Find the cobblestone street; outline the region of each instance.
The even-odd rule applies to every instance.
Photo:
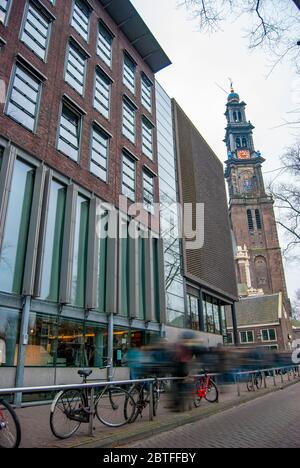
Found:
[[[300,383],[278,392],[271,394],[198,422],[184,426],[130,446],[137,448],[213,448],[228,448],[300,448]]]

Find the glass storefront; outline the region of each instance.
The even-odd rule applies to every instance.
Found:
[[[35,367],[101,367],[106,364],[107,356],[107,328],[98,324],[73,320],[60,317],[52,317],[44,315],[35,314],[31,314],[29,326],[29,342],[26,348],[26,352],[25,365]]]
[[[20,317],[20,311],[12,309],[0,308],[0,367],[13,367],[17,365],[17,359],[19,339]]]

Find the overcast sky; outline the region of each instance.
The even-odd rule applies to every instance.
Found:
[[[249,51],[246,35],[247,23],[246,18],[241,18],[237,23],[225,22],[221,31],[212,35],[207,35],[198,32],[196,20],[191,20],[185,9],[177,7],[177,0],[131,0],[171,60],[173,64],[156,75],[158,80],[170,96],[175,98],[206,140],[222,161],[226,161],[226,148],[223,142],[225,132],[226,120],[224,115],[227,96],[215,83],[229,92],[229,76],[233,79],[235,90],[247,104],[247,118],[255,125],[254,138],[256,149],[261,151],[265,161],[263,171],[267,172],[280,167],[279,157],[287,146],[291,145],[295,138],[295,131],[285,126],[278,128],[300,102],[300,88],[291,63],[279,64],[271,74],[272,62],[262,50]],[[285,264],[290,297],[293,299],[295,290],[299,288],[299,265]],[[274,177],[277,173],[264,175],[266,179]]]

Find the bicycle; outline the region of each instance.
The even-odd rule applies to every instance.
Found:
[[[132,417],[129,422],[131,423],[135,422],[138,416],[143,417],[143,412],[150,403],[150,386],[148,382],[133,384],[128,391],[134,401],[135,408],[134,413]],[[161,381],[160,382],[156,377],[153,383],[153,416],[156,416],[160,399],[160,394],[165,391]],[[130,400],[125,406],[125,412],[131,406]]]
[[[202,376],[195,377],[194,382],[195,386],[194,395],[194,405],[197,409],[200,405],[202,400],[204,399],[210,403],[218,402],[219,396],[219,391],[217,386],[213,380],[212,377],[207,374],[205,374]]]
[[[261,372],[257,372],[254,374],[250,374],[247,383],[247,389],[249,392],[254,391],[255,391],[255,386],[257,390],[260,390],[262,387],[263,380],[263,376]]]
[[[13,408],[6,400],[0,399],[0,448],[5,448],[16,449],[19,447],[21,440],[21,429],[20,425],[19,420]]]
[[[89,398],[90,396],[90,390],[85,388],[73,390],[64,390],[58,393],[54,399],[51,407],[50,418],[50,427],[54,436],[60,439],[67,439],[74,435],[78,430],[81,424],[85,424],[89,423],[91,414],[99,420],[103,424],[109,427],[120,427],[130,422],[135,413],[135,403],[128,391],[120,387],[116,387],[108,383],[104,388],[99,388],[94,398],[94,410],[91,409]],[[83,378],[83,383],[87,383],[87,379],[94,372],[90,370],[79,370],[78,375]]]

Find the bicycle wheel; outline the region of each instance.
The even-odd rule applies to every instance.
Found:
[[[218,401],[219,393],[219,391],[215,383],[212,379],[210,379],[209,384],[207,388],[205,399],[207,401],[210,403],[214,403]]]
[[[97,418],[105,425],[111,427],[120,427],[130,422],[134,415],[136,408],[134,400],[128,391],[119,387],[108,387],[96,398],[95,409]]]
[[[202,401],[203,397],[199,395],[201,388],[201,380],[197,380],[196,384],[195,382],[194,397],[194,405],[197,409],[199,407]]]
[[[132,399],[128,398],[125,403],[124,410],[124,414],[129,423],[131,423],[135,422],[139,414],[142,414],[142,412],[146,404],[145,401],[144,389],[141,385],[137,384],[134,384],[129,390],[128,392],[130,395]],[[132,410],[132,405],[134,405],[132,417],[128,416],[131,414]],[[132,402],[133,399],[133,404]]]
[[[50,427],[54,436],[60,439],[65,439],[69,438],[75,434],[79,428],[82,422],[88,422],[88,415],[84,415],[83,410],[85,406],[82,392],[79,390],[67,390],[58,394],[55,398],[52,404],[50,416]],[[86,421],[84,421],[84,416],[86,417]]]
[[[21,440],[21,429],[19,421],[17,416],[15,412],[11,406],[5,401],[1,399],[0,404],[0,448],[5,448],[16,449],[19,447]]]

